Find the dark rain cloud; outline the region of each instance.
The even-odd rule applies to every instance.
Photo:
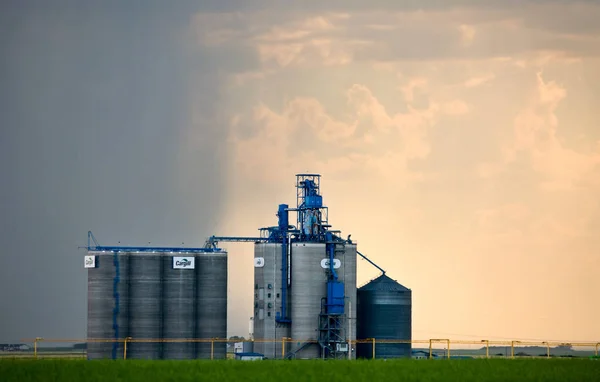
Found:
[[[190,50],[185,39],[189,21],[189,10],[170,5],[144,7],[133,3],[117,8],[94,2],[69,6],[59,0],[51,5],[32,2],[3,3],[0,19],[2,44],[0,103],[0,241],[2,248],[0,259],[0,302],[3,312],[0,321],[0,341],[4,342],[37,336],[54,337],[85,337],[86,295],[86,275],[82,266],[82,252],[76,248],[85,243],[87,229],[93,230],[103,244],[121,244],[201,245],[206,236],[212,234],[220,213],[225,153],[222,146],[225,132],[216,112],[219,61],[205,57],[203,50]],[[202,115],[203,120],[191,122],[191,114]],[[184,144],[190,136],[195,137],[194,144]]]

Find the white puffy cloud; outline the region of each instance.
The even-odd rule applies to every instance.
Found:
[[[365,160],[357,164],[358,168],[364,166],[374,170],[386,168],[390,165],[405,172],[406,161],[427,156],[429,148],[425,138],[427,128],[433,120],[435,110],[411,110],[406,113],[389,114],[366,86],[354,84],[346,93],[351,112],[345,121],[329,115],[321,103],[313,98],[295,98],[286,104],[282,112],[278,113],[264,105],[257,106],[252,117],[258,126],[257,133],[254,137],[245,140],[234,137],[236,155],[240,160],[239,165],[248,169],[243,172],[261,168],[277,173],[290,171],[296,159],[309,152],[315,155],[312,161],[314,165],[322,155],[328,156],[326,149],[330,144],[344,149],[328,158],[329,163],[337,163],[342,165],[362,156]],[[365,146],[372,146],[382,139],[391,139],[390,150],[374,155],[364,155]],[[308,147],[294,144],[297,136],[305,136],[310,143]],[[363,135],[356,132],[359,125],[366,131]],[[378,166],[387,161],[387,166]]]
[[[495,78],[495,75],[492,73],[480,76],[472,77],[468,79],[464,82],[464,86],[468,88],[472,88],[480,86],[491,81]]]
[[[536,73],[537,85],[529,103],[515,118],[515,135],[514,146],[510,149],[508,159],[514,158],[518,151],[527,151],[531,156],[533,169],[545,175],[546,179],[541,186],[549,189],[578,187],[591,183],[600,184],[597,180],[600,176],[600,150],[593,150],[587,153],[576,151],[567,147],[561,140],[559,136],[559,122],[556,112],[558,105],[567,95],[566,89],[553,81],[545,81],[541,72]]]

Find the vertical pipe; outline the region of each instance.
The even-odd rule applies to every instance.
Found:
[[[281,315],[280,320],[287,320],[287,297],[288,275],[288,263],[287,234],[289,223],[289,212],[287,211],[288,205],[286,204],[280,204],[278,208],[278,214],[277,212],[279,231],[281,236],[282,250],[281,256],[282,256],[281,282],[282,298]]]
[[[432,359],[432,341],[430,338],[429,343],[429,359]]]
[[[195,269],[192,271],[195,272],[194,280],[193,301],[193,319],[195,324],[193,326],[193,339],[196,340],[198,339],[198,325],[196,324],[198,321],[198,297],[199,299],[198,292],[198,279],[199,265],[198,267],[199,262],[197,259],[196,254],[195,259]],[[191,351],[193,360],[194,359],[198,358],[199,351],[198,350],[200,344],[198,341],[194,341],[190,344],[192,348]]]
[[[511,358],[514,359],[514,341],[511,341]]]
[[[375,359],[376,346],[376,342],[375,338],[372,338],[372,359]]]
[[[215,359],[214,358],[214,338],[211,338],[211,360]]]
[[[282,338],[282,359],[286,358],[285,357],[285,339],[287,338],[283,337]]]
[[[337,281],[338,277],[337,273],[334,268],[335,243],[333,243],[333,237],[331,233],[327,231],[326,236],[326,249],[328,254],[329,260],[329,268],[334,280]],[[331,304],[331,301],[327,303]]]
[[[450,359],[450,341],[448,338],[447,343],[447,359]]]
[[[331,244],[330,247],[329,255],[330,259],[330,268],[334,277],[334,281],[338,279],[337,271],[336,273],[334,266],[334,261],[335,249],[336,245],[335,244]]]
[[[270,345],[272,344],[272,356],[274,360],[277,355],[277,348],[276,350],[277,342],[277,335],[278,331],[277,324],[273,325],[273,326],[273,341],[263,342],[264,343],[260,346],[264,346],[265,352],[266,355],[266,349],[268,348],[267,343]],[[277,288],[275,275],[277,274],[276,263],[276,253],[273,256],[273,266],[274,288]],[[282,314],[283,310],[283,285],[281,286],[282,296],[280,302],[282,303],[282,307],[280,312],[276,313],[276,322],[277,322],[278,315]],[[272,338],[266,336],[267,330],[265,329],[265,334],[262,339],[265,340],[265,338]],[[282,337],[285,333],[285,331],[282,327]],[[279,318],[283,319],[283,316],[279,317]],[[276,247],[273,247],[275,251]]]
[[[287,275],[288,286],[291,286],[291,269],[292,265],[291,258],[291,235],[289,235],[288,238],[287,258],[287,266],[288,270]]]
[[[281,282],[282,296],[281,319],[284,320],[287,318],[287,314],[286,310],[287,306],[287,280],[288,272],[287,267],[288,269],[287,258],[287,245],[286,236],[282,233],[283,237],[282,242],[282,273]]]
[[[131,337],[126,337],[124,340],[124,348],[123,359],[126,360],[127,358],[127,345],[128,339]]]
[[[38,341],[42,340],[40,339],[42,338],[36,337],[34,340],[34,359],[37,359],[38,357],[38,350]]]
[[[598,351],[600,343],[597,343],[595,346],[595,356],[598,356]]]

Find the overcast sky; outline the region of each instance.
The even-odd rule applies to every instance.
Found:
[[[413,290],[413,338],[512,338],[592,341],[599,340],[600,196],[600,4],[595,1],[385,1],[279,2],[267,1],[87,2],[4,1],[0,7],[0,240],[0,343],[34,337],[85,338],[86,278],[82,259],[87,230],[92,230],[102,244],[201,246],[208,235],[256,235],[258,227],[274,225],[277,203],[295,204],[294,174],[305,171],[321,173],[324,198],[334,226],[358,241],[359,250],[386,269],[389,275]],[[252,244],[223,244],[230,252],[229,335],[247,335],[252,283]],[[378,276],[375,269],[359,260],[359,284]]]

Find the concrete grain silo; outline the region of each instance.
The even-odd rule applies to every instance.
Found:
[[[297,204],[294,209],[285,204],[278,205],[278,226],[261,229],[262,235],[254,247],[255,275],[253,316],[255,345],[253,349],[269,358],[307,358],[354,358],[348,343],[356,338],[356,244],[341,238],[338,231],[331,230],[328,221],[328,209],[324,206],[320,192],[320,174],[298,174],[296,178]],[[289,212],[297,212],[297,226],[290,225]],[[286,344],[282,350],[282,342]]]
[[[228,274],[228,262],[227,253],[218,250],[218,252],[198,253],[195,258],[197,268],[196,297],[196,338],[203,339],[217,338],[222,340],[227,338],[227,296]],[[197,358],[210,359],[212,354],[212,359],[225,359],[227,343],[223,342],[215,342],[211,347],[211,343],[200,341],[197,345]]]
[[[276,322],[276,315],[285,299],[286,311],[289,311],[289,288],[285,288],[286,298],[282,298],[282,244],[274,243],[256,243],[254,247],[254,296],[253,309],[254,337],[259,339],[254,345],[253,351],[272,359],[282,358],[282,339],[291,337],[290,325],[281,325]],[[289,351],[289,344],[285,344],[284,354]]]
[[[187,339],[192,339],[196,337],[196,313],[197,301],[196,296],[197,276],[197,264],[194,253],[177,253],[176,257],[174,253],[162,258],[163,275],[162,282],[162,338],[166,340]],[[165,341],[162,345],[162,359],[194,359],[196,355],[195,342],[171,342]]]
[[[137,340],[155,341],[151,342],[132,342],[128,348],[127,358],[134,359],[160,359],[162,343],[158,341],[162,336],[162,267],[162,253],[156,252],[129,252],[128,255],[130,264],[129,287],[130,304],[129,309],[129,336]]]
[[[291,291],[291,318],[292,324],[291,337],[296,341],[291,351],[297,351],[295,358],[318,358],[322,355],[320,342],[323,338],[325,323],[320,323],[320,319],[324,309],[323,304],[327,301],[329,272],[328,259],[326,255],[326,243],[292,243],[291,250],[293,256],[292,275],[293,285]],[[351,319],[356,316],[356,244],[346,244],[334,255],[334,268],[338,275],[338,281],[343,284],[345,300],[343,314],[346,323],[340,325],[345,337],[356,338],[356,329],[355,320]],[[313,345],[304,344],[308,341],[313,341]]]
[[[88,359],[97,359],[122,357],[123,351],[123,343],[105,341],[117,338],[124,338],[129,335],[128,330],[129,324],[128,319],[129,297],[128,277],[129,273],[129,259],[127,255],[119,252],[101,251],[89,251],[85,259],[85,266],[88,271],[88,277],[87,336],[90,341],[87,346],[87,353]]]
[[[128,336],[127,359],[190,359],[211,357],[210,344],[197,344],[193,340],[217,338],[224,339],[227,335],[227,253],[216,248],[109,247],[98,245],[90,231],[87,237],[93,239],[95,245],[89,244],[84,266],[88,271],[88,359],[98,359],[102,358],[121,359],[124,355],[123,342]],[[212,351],[214,358],[225,358],[226,343],[216,343]],[[97,342],[93,339],[102,339],[106,342]]]

